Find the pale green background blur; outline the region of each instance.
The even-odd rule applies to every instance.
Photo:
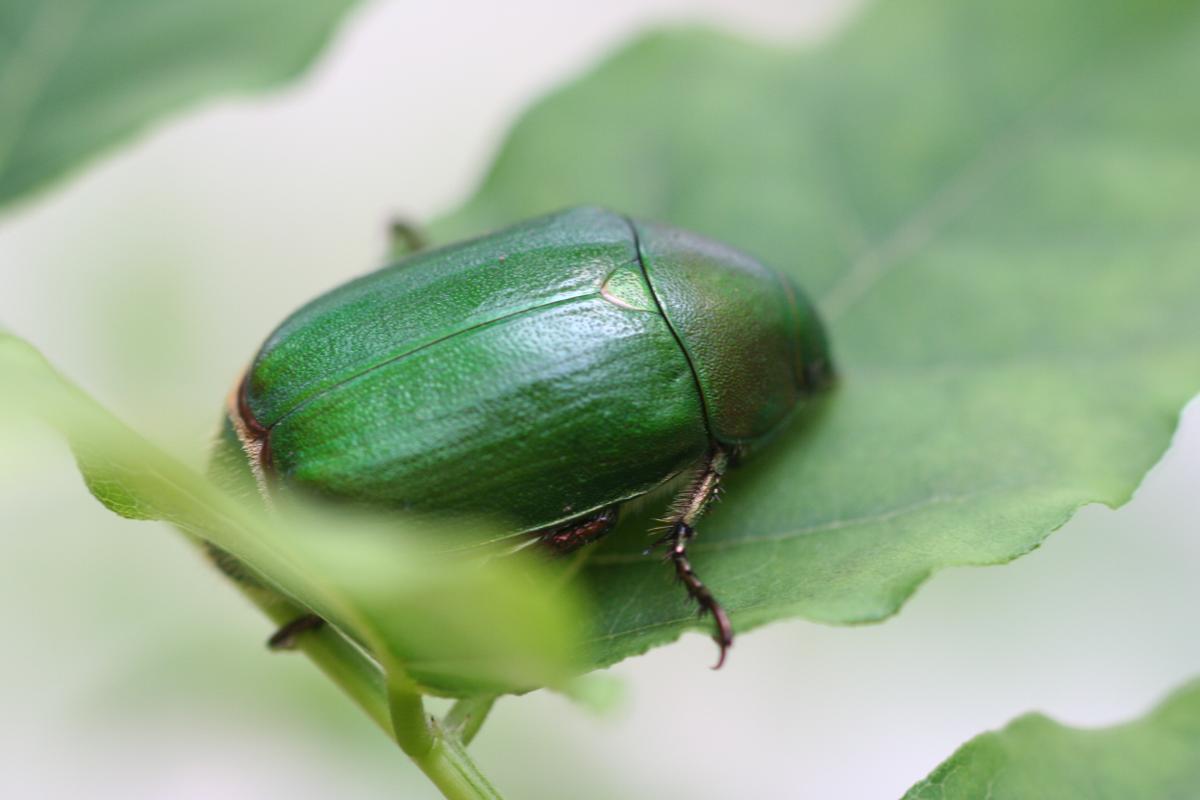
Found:
[[[173,120],[0,219],[0,321],[35,344],[127,421],[198,462],[227,387],[275,321],[313,295],[377,264],[385,250],[384,227],[393,214],[422,220],[452,207],[470,192],[508,124],[531,99],[576,74],[638,30],[665,20],[705,20],[782,42],[825,35],[852,11],[847,3],[632,0],[569,6],[549,0],[519,0],[502,4],[370,4],[354,15],[306,78],[276,95],[213,102]],[[848,798],[897,796],[972,735],[1035,708],[1075,724],[1108,724],[1142,712],[1168,689],[1200,671],[1199,607],[1200,409],[1194,402],[1172,449],[1124,510],[1087,509],[1040,550],[1009,567],[945,572],[923,587],[898,618],[882,626],[840,630],[793,621],[743,636],[724,671],[711,673],[712,644],[698,634],[609,671],[624,683],[624,701],[598,718],[546,692],[501,702],[473,748],[482,767],[511,798]],[[433,798],[436,794],[409,762],[301,658],[269,654],[261,645],[270,627],[164,525],[118,520],[88,497],[64,448],[45,432],[21,431],[43,458],[0,452],[0,597],[6,627],[0,681],[0,797],[269,798]]]

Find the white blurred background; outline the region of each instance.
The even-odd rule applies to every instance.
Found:
[[[598,5],[516,0],[503,4],[373,3],[354,14],[308,76],[279,93],[209,103],[161,126],[0,219],[0,322],[36,343],[65,371],[143,432],[199,461],[225,390],[273,323],[306,299],[380,261],[386,222],[398,214],[422,221],[454,206],[472,190],[508,125],[528,102],[581,71],[637,31],[666,22],[702,21],[785,42],[825,36],[854,11],[846,1],[617,0]],[[712,643],[697,635],[609,670],[624,686],[623,701],[599,718],[547,692],[502,701],[472,748],[485,772],[512,798],[896,798],[968,738],[1035,708],[1077,725],[1107,725],[1143,712],[1169,689],[1200,671],[1200,640],[1195,635],[1200,549],[1200,406],[1194,402],[1170,451],[1123,510],[1088,508],[1036,552],[1005,568],[949,570],[926,584],[897,618],[881,626],[841,629],[790,621],[741,637],[725,670],[711,673]],[[0,452],[0,603],[5,610],[0,682],[0,797],[434,798],[436,794],[412,765],[300,657],[269,654],[261,645],[270,627],[163,525],[118,520],[88,497],[64,448],[43,431],[22,431],[43,458]]]

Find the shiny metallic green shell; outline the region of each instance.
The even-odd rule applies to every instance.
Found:
[[[644,494],[695,463],[716,443],[747,447],[772,433],[830,374],[825,342],[814,311],[789,281],[745,255],[682,230],[636,221],[602,209],[577,208],[515,226],[482,238],[417,255],[339,287],[297,311],[267,339],[241,385],[231,416],[261,471],[278,490],[303,489],[392,508],[493,514],[506,517],[524,530],[540,529]]]

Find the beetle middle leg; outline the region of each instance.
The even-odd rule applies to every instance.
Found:
[[[712,616],[716,626],[714,638],[720,649],[719,659],[713,669],[719,669],[724,662],[727,651],[733,642],[733,630],[727,614],[711,592],[695,573],[687,556],[687,545],[695,536],[695,522],[716,496],[720,481],[729,463],[729,456],[723,449],[715,448],[708,456],[695,477],[677,498],[666,521],[667,531],[657,542],[667,546],[667,557],[674,565],[677,577],[684,584],[690,597],[700,606],[701,612]]]
[[[556,554],[567,554],[606,535],[616,524],[619,513],[618,506],[610,506],[585,517],[573,520],[561,526],[540,532],[537,537],[541,543]]]

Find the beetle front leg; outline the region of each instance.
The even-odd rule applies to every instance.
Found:
[[[700,607],[702,612],[712,616],[716,626],[714,638],[720,649],[719,659],[713,669],[718,669],[723,665],[727,651],[733,642],[733,630],[727,614],[711,592],[695,573],[687,556],[687,545],[695,535],[694,523],[715,497],[722,477],[729,463],[728,452],[716,447],[709,455],[700,471],[671,507],[671,513],[667,520],[667,533],[658,541],[668,546],[667,557],[673,562],[677,576],[686,588],[689,595]]]
[[[425,236],[416,225],[404,219],[396,218],[391,221],[389,228],[389,256],[394,259],[403,258],[426,249],[429,246]]]

